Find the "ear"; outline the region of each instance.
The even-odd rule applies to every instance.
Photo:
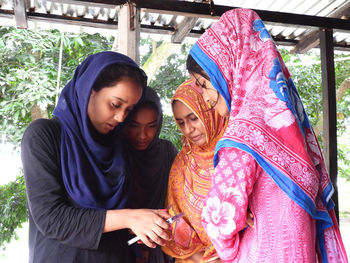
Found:
[[[96,91],[92,89],[90,95],[90,97],[93,97],[96,93]]]

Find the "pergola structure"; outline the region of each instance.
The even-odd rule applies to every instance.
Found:
[[[118,42],[119,51],[132,57],[135,61],[139,60],[138,48],[140,33],[162,34],[170,36],[173,43],[180,43],[187,37],[199,37],[216,20],[226,11],[239,7],[254,9],[265,23],[270,34],[278,45],[292,46],[291,52],[305,52],[315,47],[320,49],[322,67],[324,156],[335,190],[333,198],[336,204],[336,212],[338,216],[337,169],[337,157],[336,94],[334,64],[334,50],[341,50],[350,51],[350,0],[331,0],[327,1],[309,0],[298,0],[294,1],[286,0],[237,0],[233,1],[227,0],[130,0],[18,0],[0,0],[0,25],[8,25],[8,21],[19,28],[29,28],[31,23],[37,24],[44,23],[94,28],[98,30],[108,30],[112,32],[118,32]]]

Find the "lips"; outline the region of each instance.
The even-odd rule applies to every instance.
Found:
[[[107,123],[107,127],[110,131],[115,130],[113,129],[117,126],[109,123]]]
[[[202,135],[199,135],[191,137],[191,140],[195,142],[201,139],[202,137]]]
[[[144,141],[142,142],[138,142],[137,145],[141,147],[147,146],[148,145],[148,141]]]

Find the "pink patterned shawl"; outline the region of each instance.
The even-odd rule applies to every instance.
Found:
[[[342,247],[346,259],[345,250],[342,243],[337,223],[335,219],[331,197],[333,193],[333,187],[330,181],[319,145],[308,119],[299,96],[288,71],[273,41],[261,20],[255,12],[245,9],[236,9],[227,12],[203,34],[191,50],[190,54],[209,76],[212,84],[224,98],[230,111],[229,124],[222,138],[216,146],[215,166],[218,162],[218,150],[223,147],[235,147],[243,150],[251,154],[265,171],[284,192],[314,218],[317,220],[318,242],[318,248],[323,262],[327,262],[327,231],[337,231],[337,244]]]

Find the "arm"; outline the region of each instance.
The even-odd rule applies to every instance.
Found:
[[[26,185],[27,201],[28,208],[36,227],[42,234],[48,238],[57,240],[64,244],[80,248],[91,249],[97,249],[102,232],[106,212],[80,208],[73,205],[68,196],[63,185],[60,169],[60,128],[50,120],[37,120],[28,127],[23,136],[21,146],[21,154],[25,181]]]
[[[131,228],[136,233],[148,234],[154,241],[159,242],[153,233],[158,233],[165,238],[165,231],[158,229],[167,225],[161,217],[166,217],[166,211],[160,214],[156,211],[148,210],[143,211],[117,210],[107,211],[82,208],[73,204],[65,190],[61,176],[60,159],[59,155],[60,151],[60,138],[57,134],[59,129],[48,120],[40,120],[31,124],[26,131],[22,140],[22,160],[26,187],[28,208],[36,227],[42,234],[48,238],[55,239],[62,243],[67,245],[84,249],[97,249],[103,232],[107,232],[125,228]],[[138,230],[138,226],[144,226],[147,222],[149,227],[144,230]],[[135,222],[139,216],[146,219],[139,223]],[[151,243],[148,240],[144,243]],[[153,220],[157,222],[149,222]]]
[[[168,223],[163,220],[170,217],[166,210],[138,209],[121,209],[119,210],[108,210],[106,213],[106,218],[104,226],[103,232],[108,232],[126,228],[131,230],[133,233],[139,237],[143,243],[149,247],[154,248],[156,247],[155,242],[159,245],[164,245],[166,240],[170,239],[170,235],[166,232],[170,227]]]
[[[239,236],[238,232],[244,228],[247,218],[248,198],[251,193],[256,177],[256,172],[257,164],[254,158],[248,154],[235,148],[222,148],[219,152],[220,161],[215,169],[213,176],[212,184],[202,212],[202,222],[221,259],[225,262],[231,261],[235,258],[238,251],[239,243]]]

